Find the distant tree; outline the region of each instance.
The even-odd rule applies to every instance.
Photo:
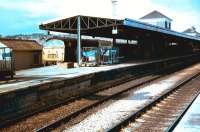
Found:
[[[0,38],[2,38],[3,37],[0,33]]]

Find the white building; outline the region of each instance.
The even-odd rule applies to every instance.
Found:
[[[200,33],[196,31],[196,28],[192,26],[193,27],[186,29],[188,30],[186,30],[182,32],[188,35],[196,37],[200,37]]]
[[[163,28],[170,29],[171,29],[171,25],[172,19],[171,19],[163,14],[157,11],[154,11],[146,15],[139,19],[139,21],[150,24],[158,26]]]

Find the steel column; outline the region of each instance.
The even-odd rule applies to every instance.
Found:
[[[81,25],[80,16],[78,16],[77,21],[77,62],[80,66],[81,64]]]
[[[113,47],[117,46],[116,45],[116,37],[117,36],[113,35]]]

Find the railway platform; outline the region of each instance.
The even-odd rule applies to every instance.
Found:
[[[198,95],[198,96],[190,107],[185,114],[179,123],[174,130],[174,132],[182,132],[180,131],[189,132],[196,132],[200,131],[200,110],[199,112],[200,106],[200,95]]]
[[[21,70],[16,72],[15,80],[13,81],[0,81],[0,93],[4,93],[13,91],[17,90],[22,89],[36,85],[44,84],[45,83],[52,82],[65,79],[69,79],[76,78],[81,76],[88,75],[96,73],[104,72],[109,71],[115,69],[129,67],[138,65],[144,63],[150,62],[151,61],[146,61],[144,62],[138,62],[122,64],[118,64],[114,65],[97,67],[86,67],[72,68],[70,69],[64,68],[57,66],[50,66],[38,68],[29,69],[25,70]]]
[[[15,91],[22,89],[25,89],[33,86],[40,85],[48,83],[53,83],[58,81],[62,81],[68,79],[75,79],[81,77],[104,72],[105,73],[113,70],[130,68],[133,67],[145,64],[149,64],[153,63],[158,62],[158,63],[164,61],[161,59],[156,59],[152,60],[148,59],[150,60],[144,60],[132,61],[124,63],[117,64],[111,65],[103,65],[96,67],[87,67],[67,68],[60,67],[56,65],[29,69],[17,71],[16,72],[15,78],[11,80],[0,80],[0,95],[4,93],[7,93]]]

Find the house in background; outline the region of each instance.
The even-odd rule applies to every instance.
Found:
[[[60,40],[52,39],[53,40],[49,40],[46,42],[44,44],[42,56],[43,60],[43,64],[48,65],[55,65],[59,62],[63,62],[64,60],[64,49],[65,51],[64,41]]]
[[[150,24],[164,28],[169,29],[171,29],[171,25],[172,19],[171,19],[163,14],[157,11],[154,11],[146,15],[139,19],[139,21]]]
[[[29,40],[13,39],[1,38],[0,41],[3,44],[7,47],[11,49],[12,49],[12,55],[14,60],[14,64],[15,70],[18,70],[32,68],[37,67],[42,65],[42,46],[40,44],[33,40]]]
[[[192,27],[187,29],[188,30],[186,30],[182,32],[188,35],[196,37],[200,37],[200,33],[196,31],[196,29],[193,25]]]

